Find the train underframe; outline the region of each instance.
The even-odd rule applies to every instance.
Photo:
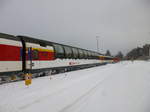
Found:
[[[30,73],[32,74],[32,78],[42,77],[45,76],[56,75],[56,74],[68,72],[78,70],[89,68],[99,66],[105,65],[108,63],[96,63],[94,64],[87,64],[83,65],[71,66],[60,67],[50,68],[39,69],[29,70],[23,71],[25,72],[20,71],[16,71],[10,72],[0,73],[0,84],[8,83],[13,82],[24,80],[25,76],[26,73]]]

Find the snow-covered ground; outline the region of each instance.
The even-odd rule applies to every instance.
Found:
[[[139,61],[131,62],[125,61],[127,62],[122,62],[115,64],[110,64],[103,66],[82,70],[60,74],[51,77],[53,78],[50,81],[50,76],[34,79],[32,85],[28,87],[25,86],[23,81],[21,82],[17,82],[8,84],[0,85],[0,112],[150,112],[150,62]]]

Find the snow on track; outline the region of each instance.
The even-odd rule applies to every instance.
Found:
[[[103,66],[82,70],[60,74],[53,76],[51,81],[49,76],[40,78],[34,79],[32,85],[28,87],[25,86],[23,81],[14,83],[6,84],[0,86],[0,112],[49,112],[101,112],[149,112],[150,110],[150,77],[150,62],[139,61],[131,62],[125,61],[127,62],[122,62],[115,64],[110,64]]]

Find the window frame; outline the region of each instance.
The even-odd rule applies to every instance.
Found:
[[[67,58],[71,59],[73,55],[73,53],[72,48],[67,46],[62,46],[64,47],[65,57],[66,58]],[[70,50],[69,52],[67,51]]]
[[[63,46],[64,45],[57,44],[53,44],[53,46],[55,53],[55,57],[58,58],[62,59],[65,58],[65,52]],[[61,48],[61,53],[60,51],[59,53],[60,49],[57,48]]]

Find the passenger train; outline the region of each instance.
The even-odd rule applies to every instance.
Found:
[[[117,59],[112,57],[104,56],[96,52],[84,49],[66,45],[61,44],[43,40],[33,38],[25,36],[16,36],[0,33],[0,77],[1,81],[6,81],[15,80],[23,78],[25,73],[32,73],[34,78],[35,77],[41,76],[43,75],[47,75],[48,73],[53,74],[80,69],[85,68],[87,68],[114,62],[118,61]]]

